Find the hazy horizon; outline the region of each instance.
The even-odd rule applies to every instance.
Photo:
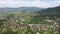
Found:
[[[39,7],[46,8],[53,7],[60,6],[60,0],[0,0],[0,8],[7,7],[13,8],[20,7]]]

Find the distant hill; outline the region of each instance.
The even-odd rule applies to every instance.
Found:
[[[32,7],[24,7],[12,8],[6,7],[4,8],[0,8],[0,14],[6,14],[12,12],[18,12],[27,11],[31,11],[29,12],[33,11],[35,12],[36,11],[43,10],[44,8]]]
[[[60,6],[57,7],[49,8],[42,10],[38,11],[38,13],[40,13],[42,15],[60,15]]]
[[[32,7],[24,7],[14,8],[10,8],[6,7],[4,8],[0,8],[0,11],[21,11],[26,10],[35,11],[42,10],[44,8]]]

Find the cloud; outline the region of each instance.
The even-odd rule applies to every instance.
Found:
[[[45,7],[46,8],[51,7],[60,6],[60,0],[56,0],[51,2],[39,1],[34,1],[33,4],[34,6],[39,7]]]
[[[37,1],[35,0],[0,0],[3,1]]]
[[[44,8],[48,8],[48,7],[55,7],[55,6],[60,6],[60,0],[55,0],[55,1],[47,2],[47,1],[41,1],[41,0],[30,0],[28,1],[28,0],[0,0],[0,7],[44,7]],[[30,2],[31,1],[31,2]]]

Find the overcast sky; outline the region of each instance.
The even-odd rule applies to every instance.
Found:
[[[0,0],[0,7],[41,7],[46,8],[51,7],[60,6],[60,0]]]

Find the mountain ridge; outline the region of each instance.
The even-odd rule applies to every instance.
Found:
[[[49,8],[42,10],[38,11],[38,13],[46,15],[59,15],[60,13],[60,6],[57,7]]]
[[[4,8],[0,8],[0,11],[12,11],[23,10],[34,10],[32,11],[40,10],[44,9],[44,8],[32,7],[24,7],[12,8],[6,7]]]

